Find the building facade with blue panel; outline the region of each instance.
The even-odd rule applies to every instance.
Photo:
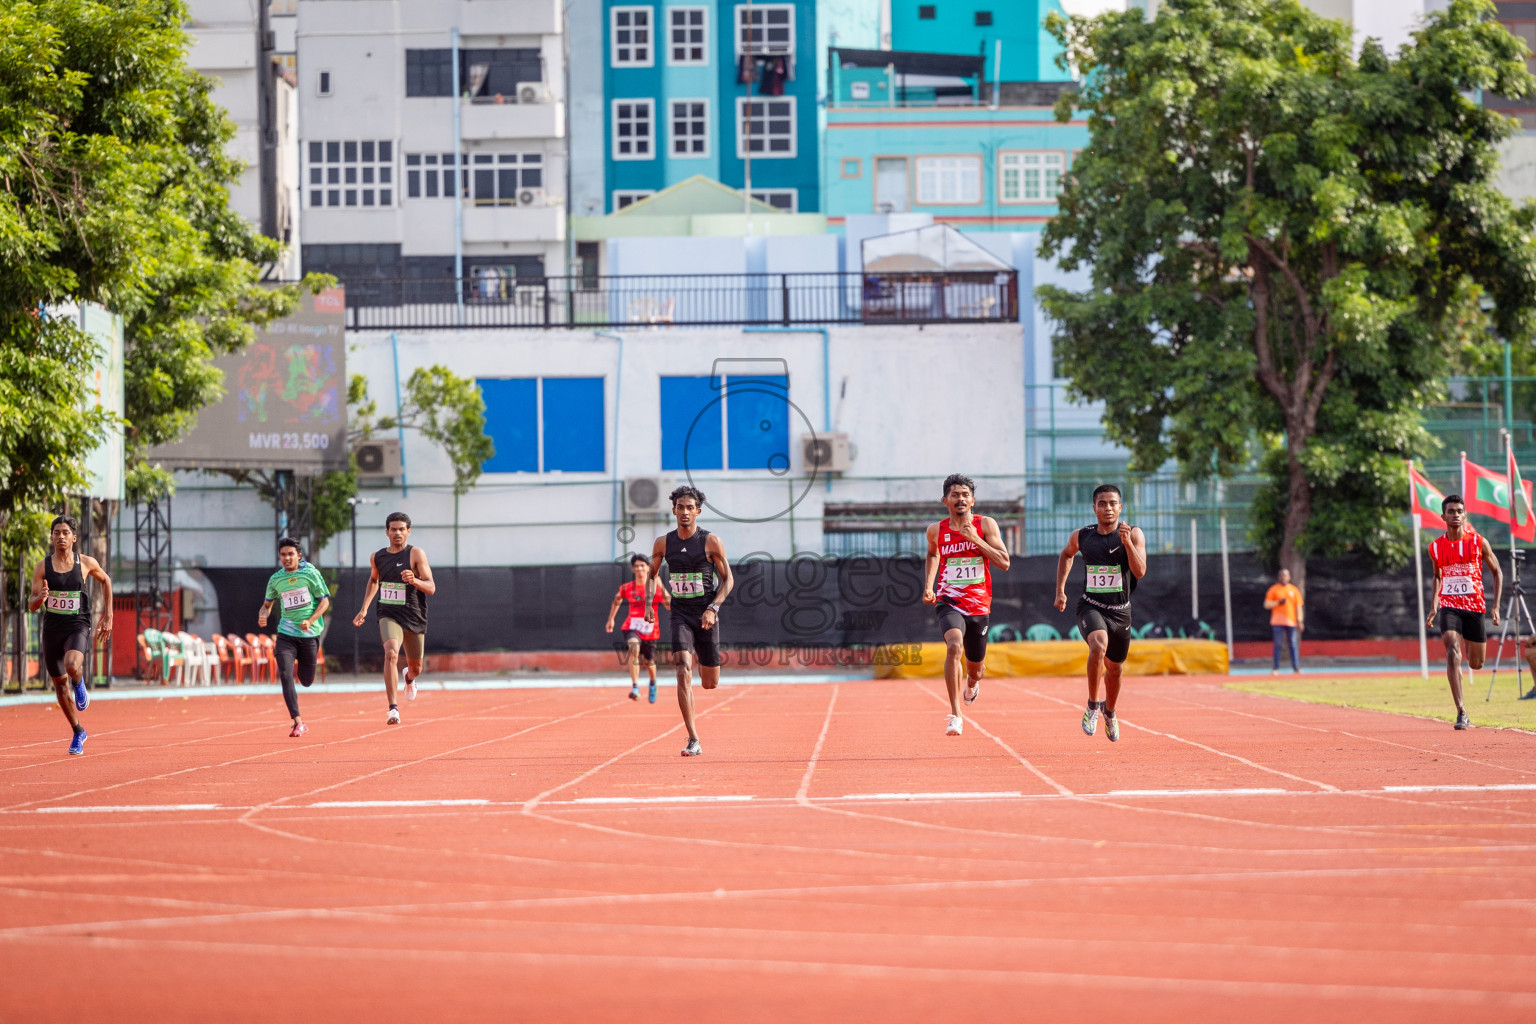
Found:
[[[951,54],[984,54],[989,62],[989,80],[1032,82],[1063,80],[1069,76],[1054,63],[1062,48],[1044,28],[1044,19],[1051,13],[1064,13],[1059,0],[935,0],[890,0],[891,49]],[[999,41],[1002,45],[1000,66],[992,66]]]
[[[606,212],[612,212],[699,173],[737,189],[749,184],[755,197],[790,212],[821,210],[819,124],[816,65],[816,5],[813,0],[748,4],[719,0],[713,3],[623,2],[604,0],[603,23]]]

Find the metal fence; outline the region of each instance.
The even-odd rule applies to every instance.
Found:
[[[494,267],[473,268],[465,277],[428,279],[345,277],[348,328],[375,329],[754,325],[893,324],[1016,322],[1020,316],[1017,271],[978,272],[674,274],[521,278]]]

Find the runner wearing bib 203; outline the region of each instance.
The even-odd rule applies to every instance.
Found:
[[[62,515],[55,518],[50,528],[50,551],[33,571],[28,606],[31,611],[42,611],[41,646],[42,668],[54,685],[56,699],[74,733],[68,752],[73,755],[83,754],[87,734],[76,713],[85,710],[90,701],[85,682],[85,666],[92,644],[92,608],[86,578],[95,579],[102,589],[101,620],[95,631],[97,640],[109,638],[112,630],[112,601],[111,580],[96,560],[75,550],[80,527],[73,517]]]
[[[1487,540],[1476,533],[1466,521],[1465,505],[1459,495],[1449,494],[1442,501],[1442,514],[1447,526],[1446,534],[1430,542],[1429,553],[1433,568],[1433,587],[1427,626],[1440,629],[1447,660],[1447,678],[1457,710],[1455,729],[1470,729],[1470,720],[1465,710],[1462,692],[1462,657],[1473,670],[1483,667],[1486,650],[1486,631],[1482,615],[1488,610],[1483,588],[1482,570],[1486,564],[1495,581],[1495,598],[1492,610],[1494,626],[1500,623],[1498,603],[1502,595],[1502,571]]]

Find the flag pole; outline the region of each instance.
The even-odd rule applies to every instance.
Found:
[[[1508,617],[1513,619],[1515,647],[1514,657],[1516,671],[1517,699],[1524,691],[1522,674],[1521,623],[1517,612],[1519,593],[1519,572],[1516,531],[1517,527],[1516,480],[1518,473],[1513,456],[1511,431],[1505,428],[1500,431],[1503,436],[1506,458],[1505,472],[1507,476],[1510,499],[1509,507],[1511,600],[1509,604]]]
[[[1413,543],[1416,579],[1416,592],[1418,612],[1417,618],[1418,624],[1421,677],[1427,680],[1429,676],[1427,648],[1427,629],[1424,608],[1421,527],[1421,517],[1417,514],[1412,512],[1410,516],[1413,527]],[[1413,460],[1408,460],[1411,506],[1413,505]]]

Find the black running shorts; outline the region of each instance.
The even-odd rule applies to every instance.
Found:
[[[701,603],[696,609],[685,602],[674,600],[670,610],[671,645],[674,653],[685,651],[694,654],[698,664],[704,667],[719,667],[722,663],[719,641],[720,628],[718,618],[711,629],[705,630],[702,625],[702,616],[709,606]]]
[[[963,634],[963,646],[966,659],[974,663],[984,662],[987,648],[987,633],[990,615],[966,615],[952,605],[940,602],[936,607],[936,613],[942,633],[946,634],[951,630],[961,630]]]
[[[1486,643],[1486,634],[1483,613],[1443,607],[1439,610],[1437,623],[1442,633],[1456,632],[1468,643]]]
[[[656,639],[642,637],[638,632],[631,630],[624,630],[623,634],[627,643],[634,641],[639,641],[639,655],[643,661],[653,662],[655,658]]]
[[[1108,608],[1089,603],[1086,599],[1080,599],[1076,609],[1076,619],[1079,630],[1085,640],[1093,632],[1101,630],[1108,632],[1108,640],[1105,657],[1111,662],[1122,665],[1127,658],[1131,634],[1131,610],[1129,604],[1115,608]]]
[[[87,622],[78,622],[62,627],[44,628],[41,637],[41,650],[44,670],[48,677],[55,680],[65,678],[67,673],[63,663],[67,651],[76,651],[88,656],[90,649],[91,625]]]

